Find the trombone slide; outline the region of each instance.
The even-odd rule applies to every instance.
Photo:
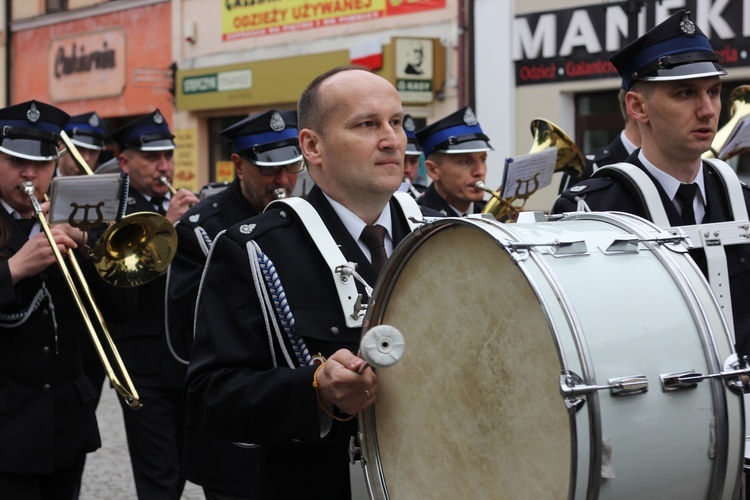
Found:
[[[24,192],[29,198],[32,204],[35,214],[50,245],[56,260],[85,324],[109,379],[113,386],[131,408],[137,409],[142,406],[137,392],[108,331],[104,319],[94,301],[93,297],[72,251],[68,253],[68,260],[78,280],[91,309],[96,318],[102,333],[107,340],[110,351],[116,362],[121,375],[124,381],[124,386],[114,371],[89,314],[70,272],[58,248],[42,210],[39,202],[34,194],[34,184],[28,181],[22,184]]]

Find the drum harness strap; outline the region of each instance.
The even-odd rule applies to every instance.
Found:
[[[728,222],[701,224],[672,228],[660,199],[658,191],[651,178],[639,168],[629,163],[617,163],[600,168],[597,172],[597,176],[607,175],[613,171],[619,173],[618,178],[629,182],[648,212],[650,220],[655,224],[673,234],[686,237],[689,248],[703,248],[706,258],[709,284],[725,316],[733,343],[735,339],[731,296],[729,285],[727,261],[723,246],[735,244],[748,244],[748,215],[740,182],[734,170],[723,161],[712,158],[702,160],[709,163],[720,179],[726,195],[731,213],[734,222]],[[583,199],[578,198],[578,211],[592,211]]]

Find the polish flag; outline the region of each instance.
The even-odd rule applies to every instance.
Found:
[[[382,45],[379,39],[373,39],[362,42],[356,43],[349,49],[350,61],[352,64],[361,65],[373,70],[382,68]]]

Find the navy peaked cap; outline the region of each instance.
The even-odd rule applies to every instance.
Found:
[[[70,116],[59,108],[34,100],[0,109],[0,150],[10,155],[36,161],[47,161],[58,158],[58,144],[60,140],[60,132],[69,120]]]

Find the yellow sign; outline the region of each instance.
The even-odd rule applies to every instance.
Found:
[[[224,0],[222,10],[222,40],[227,41],[243,38],[277,34],[372,20],[395,15],[417,13],[429,10],[442,9],[446,7],[446,0],[379,0]]]
[[[176,78],[176,107],[180,110],[195,110],[229,108],[234,109],[241,106],[259,106],[282,103],[295,103],[307,84],[322,72],[334,67],[349,63],[348,50],[326,53],[208,68],[184,70],[178,70]]]
[[[124,90],[126,79],[125,33],[121,28],[81,34],[70,35],[52,39],[48,55],[48,78],[49,94],[53,102],[58,102],[115,96],[119,96]]]
[[[198,192],[197,147],[197,134],[195,129],[181,129],[174,131],[175,137],[174,141],[176,146],[174,155],[175,161],[174,184],[176,188],[186,188],[194,192]]]
[[[216,169],[215,176],[216,182],[233,182],[235,175],[235,168],[233,162],[229,161],[216,161]]]

